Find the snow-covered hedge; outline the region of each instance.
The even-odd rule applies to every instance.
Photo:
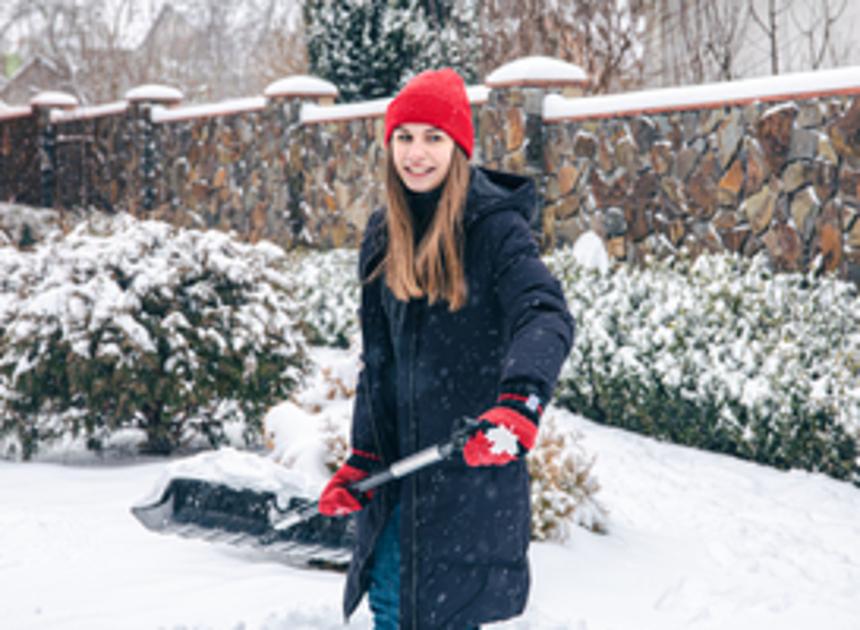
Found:
[[[197,442],[251,444],[261,439],[261,418],[268,407],[290,395],[306,367],[303,337],[296,329],[293,271],[284,252],[271,244],[245,245],[218,231],[200,232],[120,216],[112,219],[95,217],[62,238],[49,239],[25,253],[6,245],[0,252],[0,456],[29,457],[38,448],[72,440],[85,441],[89,448],[99,449],[121,432],[145,450],[162,453]]]
[[[326,252],[313,251],[290,253],[291,266],[296,272],[296,300],[299,309],[298,314],[300,325],[310,344],[340,348],[347,348],[358,332],[358,302],[360,297],[356,253],[351,250],[334,250]]]
[[[210,443],[254,441],[263,410],[287,397],[304,368],[303,341],[342,349],[357,339],[358,284],[355,251],[284,253],[274,245],[243,245],[218,232],[195,232],[122,217],[103,223],[93,219],[64,237],[52,236],[25,253],[0,244],[0,450],[27,456],[41,442],[71,437],[88,440],[95,449],[127,428],[145,436],[147,449],[166,450],[204,436]],[[577,265],[572,249],[557,251],[545,259],[561,280],[578,325],[576,343],[559,381],[558,399],[574,411],[594,419],[682,443],[728,453],[785,468],[796,466],[860,483],[860,299],[853,285],[831,279],[769,273],[765,260],[706,255],[695,261],[656,261],[643,269],[621,266],[604,275]]]
[[[53,209],[6,203],[0,203],[0,246],[13,245],[23,248],[31,247],[37,243],[50,238],[55,238],[63,232],[84,219],[84,213],[79,210],[65,210],[61,212]]]
[[[782,468],[797,467],[860,483],[860,299],[853,285],[832,279],[770,273],[764,257],[703,256],[692,262],[683,260],[652,262],[646,269],[624,266],[604,275],[577,265],[570,249],[558,251],[546,259],[563,282],[568,301],[578,325],[575,347],[561,377],[557,394],[563,404],[587,417],[681,443],[733,454]]]

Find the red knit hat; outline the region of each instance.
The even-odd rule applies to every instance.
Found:
[[[457,72],[449,68],[435,71],[431,70],[421,73],[408,82],[387,107],[385,118],[385,142],[387,146],[395,128],[406,123],[422,123],[431,125],[447,133],[466,153],[471,159],[474,142],[474,134],[471,109],[463,80]]]

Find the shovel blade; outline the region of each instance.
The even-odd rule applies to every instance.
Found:
[[[148,530],[164,534],[170,534],[262,550],[292,565],[342,569],[348,564],[355,535],[352,519],[328,517],[315,512],[285,529],[274,529],[271,514],[277,514],[279,519],[294,512],[306,512],[311,501],[305,497],[291,496],[286,510],[279,508],[274,493],[245,489],[237,489],[226,485],[199,479],[175,478],[170,480],[159,497],[151,503],[131,507],[132,514]]]

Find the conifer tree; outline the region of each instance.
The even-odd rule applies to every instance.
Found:
[[[346,102],[391,96],[410,78],[422,70],[444,66],[452,66],[463,74],[467,81],[475,81],[476,38],[471,34],[471,24],[462,11],[449,10],[429,20],[421,3],[417,0],[308,0],[303,7],[310,73],[333,82],[338,87],[342,100]]]

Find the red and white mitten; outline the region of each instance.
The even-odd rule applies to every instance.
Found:
[[[502,393],[497,400],[497,404],[478,417],[478,424],[463,450],[463,458],[469,466],[504,465],[523,456],[534,446],[538,432],[538,421],[543,411],[543,405],[536,394]]]
[[[368,477],[373,468],[379,465],[380,458],[373,454],[354,450],[349,458],[336,472],[322,491],[318,503],[318,509],[320,513],[329,516],[343,516],[362,509],[369,502],[373,495],[373,490],[363,493],[354,492],[349,486]]]

